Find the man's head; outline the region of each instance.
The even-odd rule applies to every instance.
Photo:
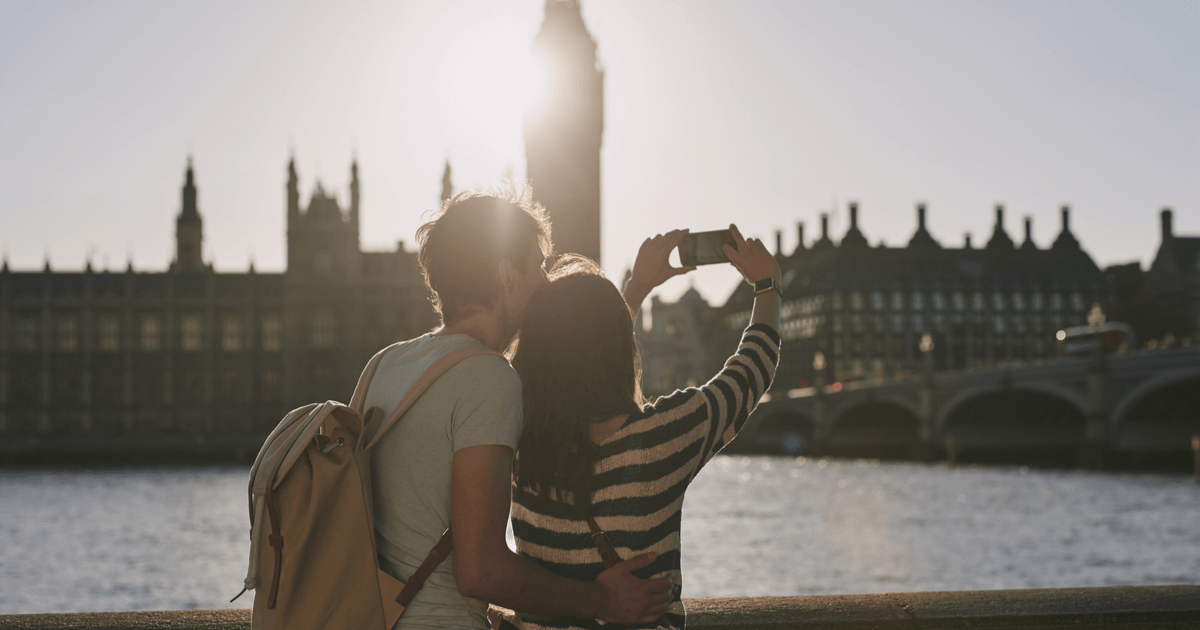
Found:
[[[515,333],[530,293],[545,280],[541,267],[544,258],[552,253],[550,225],[543,208],[532,200],[532,191],[527,187],[509,186],[484,192],[465,191],[447,200],[434,218],[419,229],[416,236],[419,246],[418,259],[427,285],[433,293],[433,303],[444,325],[453,325],[473,312],[488,311],[500,306],[507,334]]]

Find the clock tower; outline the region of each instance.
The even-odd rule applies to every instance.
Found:
[[[600,191],[600,154],[603,130],[603,71],[597,66],[596,45],[583,22],[579,0],[547,0],[543,22],[533,44],[535,54],[541,56],[547,64],[549,81],[544,101],[528,115],[524,132],[528,177],[531,181],[535,198],[546,208],[552,223],[553,236],[556,252],[583,254],[599,262],[601,250]]]

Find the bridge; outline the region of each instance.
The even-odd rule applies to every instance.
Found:
[[[1015,363],[983,370],[933,371],[928,363],[922,374],[901,380],[876,379],[842,383],[823,383],[766,399],[752,415],[731,450],[800,454],[929,458],[949,450],[977,455],[1008,452],[1069,454],[1077,463],[1101,465],[1110,459],[1173,457],[1191,450],[1191,436],[1200,434],[1200,347],[1195,345],[1117,354],[1100,354]]]

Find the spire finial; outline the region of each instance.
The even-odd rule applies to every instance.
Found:
[[[453,195],[453,188],[451,176],[452,170],[448,157],[447,159],[445,165],[442,181],[442,186],[441,201],[444,202],[450,199]]]

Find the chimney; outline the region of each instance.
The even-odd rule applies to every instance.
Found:
[[[1003,221],[1004,208],[1002,204],[997,204],[995,208],[996,218],[996,223],[997,227],[1002,227]]]
[[[964,248],[970,250],[968,249],[972,249],[971,235],[969,232],[965,234],[965,244]]]
[[[821,216],[822,239],[828,239],[828,214],[824,212]]]
[[[857,202],[849,202],[850,226],[850,230],[854,230],[857,229],[857,223],[858,209]]]
[[[917,203],[918,231],[922,231],[926,230],[926,207],[924,203]]]
[[[1165,242],[1173,238],[1173,227],[1172,223],[1173,219],[1173,213],[1171,208],[1167,207],[1162,210],[1160,215],[1161,221],[1162,240]]]
[[[1024,221],[1025,229],[1025,238],[1026,242],[1032,242],[1032,221],[1031,217],[1026,217]]]
[[[797,230],[798,242],[797,249],[801,250],[805,248],[804,231],[804,224],[802,221],[797,223]]]
[[[783,256],[782,243],[782,230],[776,230],[775,233],[776,248],[775,252],[776,256]]]
[[[1062,232],[1069,232],[1069,217],[1070,209],[1068,205],[1064,205],[1061,207],[1062,227]]]

